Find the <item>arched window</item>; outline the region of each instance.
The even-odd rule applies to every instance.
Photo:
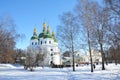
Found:
[[[42,42],[41,40],[41,44],[42,46]]]
[[[53,56],[53,54],[50,55]]]
[[[53,49],[50,50],[53,51]]]
[[[50,61],[51,66],[53,63],[53,61]]]
[[[35,42],[35,45],[37,45],[37,42]]]
[[[34,45],[33,41],[32,44],[33,45]]]
[[[45,43],[46,45],[46,40]]]
[[[51,44],[51,41],[49,41],[49,44]]]

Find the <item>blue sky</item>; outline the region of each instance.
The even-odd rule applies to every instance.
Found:
[[[60,24],[59,15],[61,15],[63,12],[72,11],[75,6],[77,2],[76,0],[0,0],[0,16],[8,15],[12,17],[14,21],[17,26],[16,25],[16,29],[19,34],[23,34],[25,35],[24,39],[17,41],[17,43],[16,47],[19,48],[25,49],[29,44],[30,43],[30,39],[33,34],[33,30],[35,26],[37,29],[37,33],[39,34],[42,30],[42,25],[44,21],[48,24],[46,25],[50,25],[51,29],[51,30],[56,32],[56,26]]]

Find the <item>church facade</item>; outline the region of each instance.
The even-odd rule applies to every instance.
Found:
[[[44,21],[43,26],[43,31],[38,35],[37,36],[37,31],[35,27],[34,30],[32,38],[31,36],[30,42],[30,46],[34,47],[38,46],[36,47],[41,47],[39,48],[43,50],[40,50],[44,52],[43,54],[46,54],[44,61],[44,65],[48,65],[48,66],[52,64],[56,65],[60,65],[61,64],[60,51],[59,47],[58,46],[58,41],[55,36],[54,32],[53,31],[51,35],[50,30],[50,26],[46,26],[46,24]]]

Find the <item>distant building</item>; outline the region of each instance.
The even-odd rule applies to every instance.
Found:
[[[47,53],[45,54],[47,54],[45,59],[45,63],[43,64],[48,65],[52,64],[59,65],[61,64],[60,55],[60,50],[58,46],[58,41],[55,37],[55,35],[53,31],[51,35],[50,30],[50,25],[49,27],[48,25],[46,29],[46,23],[44,21],[43,26],[43,31],[38,35],[37,36],[37,31],[35,27],[34,30],[32,38],[31,36],[30,43],[31,48],[32,47],[36,47],[37,46],[41,48],[42,49],[44,49],[42,51],[46,50]]]
[[[73,54],[75,54],[74,58],[75,56],[74,60],[75,58],[75,64],[86,64],[90,63],[90,55],[88,51],[85,51],[87,52],[83,54],[81,51],[77,51]],[[96,63],[97,64],[102,62],[102,57],[100,52],[95,50],[90,51],[92,52],[92,59],[93,63]],[[72,65],[72,54],[70,52],[66,51],[63,55],[62,60],[65,65]]]
[[[93,63],[101,63],[102,61],[102,57],[100,52],[95,50],[91,50],[92,59]],[[88,59],[89,64],[90,62],[90,55],[88,51],[87,54],[88,55],[86,55]]]
[[[71,66],[72,64],[72,53],[71,55],[70,51],[67,51],[63,53],[62,58],[62,64],[65,66]]]

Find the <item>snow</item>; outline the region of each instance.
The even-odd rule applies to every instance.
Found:
[[[104,67],[106,67],[106,70],[101,70],[101,65],[96,65],[96,67],[93,73],[90,72],[90,65],[86,66],[82,66],[76,67],[76,71],[74,72],[73,73],[72,68],[55,68],[43,67],[45,68],[38,67],[34,69],[36,70],[32,72],[28,70],[24,70],[23,66],[19,66],[8,64],[0,64],[0,80],[120,80],[120,64],[117,65],[117,66],[114,64],[107,64],[109,65]]]

